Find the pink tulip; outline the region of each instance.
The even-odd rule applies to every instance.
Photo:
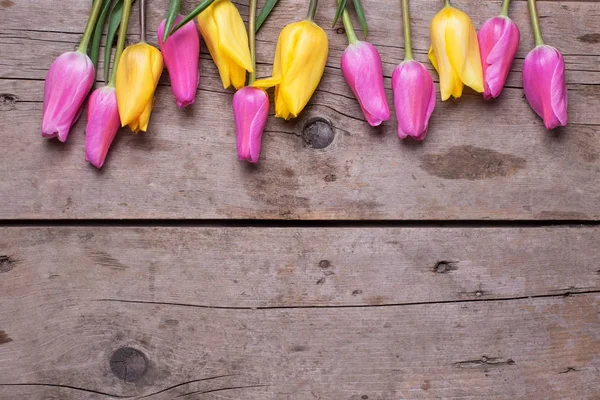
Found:
[[[233,98],[233,108],[236,127],[238,156],[239,160],[245,160],[251,163],[257,163],[259,159],[263,132],[268,117],[269,109],[269,101],[267,93],[263,90],[259,88],[249,86],[243,88],[236,92]]]
[[[200,41],[198,31],[193,21],[191,21],[170,36],[167,41],[163,43],[163,35],[166,20],[163,20],[158,29],[158,41],[170,78],[172,90],[177,102],[179,108],[185,107],[194,103],[199,80],[198,70],[200,47]],[[180,15],[175,19],[175,24],[179,23],[184,17]]]
[[[557,49],[551,46],[545,45],[540,45],[531,51],[525,59],[523,67],[523,85],[526,97],[533,110],[544,120],[545,127],[550,130],[558,126],[566,126],[568,120],[567,113],[568,96],[565,78],[565,66],[563,57]]]
[[[376,48],[368,42],[359,41],[355,43],[350,44],[344,52],[341,59],[341,68],[344,76],[348,84],[351,88],[360,105],[364,115],[368,122],[372,126],[379,126],[383,121],[387,121],[390,117],[390,112],[384,87],[382,64],[380,56]]]
[[[502,16],[498,16],[490,19],[484,23],[478,33],[478,37],[484,77],[484,98],[487,100],[498,97],[502,91],[515,56],[520,40],[520,32],[518,26],[510,18]]]
[[[419,62],[412,60],[408,60],[403,62],[394,70],[392,78],[392,84],[394,95],[394,100],[398,122],[398,135],[402,140],[409,136],[417,140],[423,140],[427,133],[429,121],[436,104],[436,95],[435,88],[432,77],[425,67]]]
[[[81,112],[84,101],[93,85],[95,78],[95,71],[92,61],[86,54],[79,52],[68,52],[59,56],[52,64],[47,74],[44,91],[44,102],[41,135],[47,138],[58,137],[59,141],[66,142],[70,128],[77,120]]]
[[[88,103],[85,150],[86,160],[99,169],[103,166],[106,156],[116,134],[121,125],[119,116],[116,93],[114,87],[102,87],[94,91],[90,96]]]

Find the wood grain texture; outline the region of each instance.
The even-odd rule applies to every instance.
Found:
[[[598,247],[598,228],[506,229],[314,229],[53,227],[53,228],[0,228],[0,248],[5,272],[0,273],[0,357],[0,399],[107,399],[111,398],[190,399],[334,399],[373,400],[447,398],[466,399],[596,399],[600,394],[597,381],[600,364],[600,280],[598,255],[584,250]],[[113,373],[111,357],[124,346],[141,352],[142,374],[128,384]],[[443,270],[433,268],[441,261],[448,261]]]
[[[393,120],[380,130],[369,128],[341,75],[339,61],[346,37],[328,26],[335,9],[321,4],[318,20],[330,36],[330,57],[325,77],[311,104],[297,121],[287,123],[271,118],[266,129],[261,164],[255,169],[236,161],[234,128],[230,112],[231,92],[222,90],[215,67],[203,52],[197,105],[183,112],[176,110],[165,73],[157,94],[157,103],[149,133],[137,137],[125,131],[118,135],[104,171],[98,172],[84,162],[83,150],[85,117],[76,124],[66,146],[39,138],[44,74],[54,57],[76,46],[88,9],[88,3],[47,1],[43,2],[20,1],[4,7],[0,16],[0,43],[3,49],[0,67],[0,127],[5,147],[12,149],[0,158],[0,219],[96,219],[107,218],[212,219],[216,218],[452,220],[456,219],[599,220],[600,172],[599,65],[598,8],[594,2],[539,2],[546,41],[565,52],[570,99],[570,127],[549,134],[524,100],[520,82],[521,61],[532,45],[525,1],[513,1],[511,14],[521,27],[522,43],[505,91],[499,100],[488,104],[469,92],[461,100],[439,104],[432,121],[430,135],[424,144],[397,141]],[[400,10],[396,3],[371,0],[365,3],[371,29],[370,39],[382,52],[387,85],[393,69],[402,58]],[[283,24],[302,18],[305,5],[300,1],[278,8],[259,35],[259,74],[268,74],[278,31]],[[417,58],[424,62],[428,41],[428,22],[438,9],[436,2],[413,1],[413,33]],[[336,133],[332,145],[319,151],[310,147],[303,136],[303,127],[314,116],[330,120]],[[454,3],[469,13],[477,26],[499,11],[499,1],[477,4],[463,0]],[[149,3],[149,28],[158,25],[166,6],[158,1]],[[17,18],[27,12],[44,18]],[[134,11],[132,41],[138,28]],[[247,11],[246,5],[238,3],[244,17]]]

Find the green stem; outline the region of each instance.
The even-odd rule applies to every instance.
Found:
[[[102,4],[102,0],[94,0],[93,7],[89,18],[81,41],[77,51],[83,53],[87,53],[87,49],[91,38],[99,15],[101,10]]]
[[[509,8],[510,4],[510,0],[504,0],[502,6],[501,12],[501,16],[508,17]]]
[[[117,44],[110,80],[107,86],[111,87],[115,87],[117,71],[121,56],[123,52],[125,45],[129,22],[132,5],[132,0],[124,0],[121,19]]]
[[[313,22],[316,11],[318,0],[310,0],[309,7],[307,14],[307,19]]]
[[[451,7],[450,0],[444,0],[444,6],[447,7]]]
[[[257,4],[257,0],[249,0],[249,25],[248,29],[249,33],[249,44],[253,70],[249,75],[249,85],[251,85],[255,82],[256,78],[256,24]]]
[[[405,60],[413,60],[412,44],[411,35],[410,16],[409,7],[409,0],[402,0],[401,4],[402,8],[403,26],[404,37],[405,53]]]
[[[542,37],[539,21],[535,0],[528,0],[528,5],[531,21],[532,27],[534,34],[536,46],[540,46],[544,44]]]
[[[145,0],[140,0],[139,4],[140,16],[140,42],[146,42],[146,13]]]
[[[345,7],[342,14],[342,20],[347,37],[350,44],[354,44],[358,42],[358,41],[351,19],[349,13]]]

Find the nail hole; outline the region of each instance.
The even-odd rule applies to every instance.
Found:
[[[3,256],[0,256],[0,273],[4,273],[9,271],[13,269],[14,265],[14,261],[9,258],[9,257],[5,255],[1,255]]]
[[[451,261],[443,260],[436,263],[433,269],[433,272],[441,274],[445,274],[458,269],[459,268],[455,265],[459,262],[453,261]]]
[[[16,95],[7,93],[1,93],[0,96],[0,111],[10,111],[15,109],[16,107],[16,102],[18,99]]]

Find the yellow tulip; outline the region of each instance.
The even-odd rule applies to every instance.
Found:
[[[430,26],[431,42],[429,57],[434,67],[439,72],[441,95],[443,101],[447,100],[451,95],[456,98],[461,97],[465,84],[480,93],[484,91],[484,85],[479,46],[476,31],[470,19],[466,13],[447,4],[433,19]]]
[[[154,104],[154,93],[163,69],[163,59],[160,51],[147,43],[141,42],[126,48],[122,54],[117,70],[116,81],[116,91],[119,113],[122,126],[129,125],[130,129],[136,133],[147,130],[149,120]]]
[[[242,88],[246,81],[246,71],[253,72],[252,61],[249,48],[248,35],[243,21],[236,6],[232,4],[230,0],[216,0],[198,16],[198,26],[213,59],[218,68],[224,88],[228,88],[232,84],[237,89]]]
[[[276,50],[273,68],[273,78],[281,80],[275,89],[275,106],[276,116],[287,119],[298,116],[311,98],[319,83],[323,74],[328,54],[328,38],[323,29],[309,19],[286,25],[280,34]]]

